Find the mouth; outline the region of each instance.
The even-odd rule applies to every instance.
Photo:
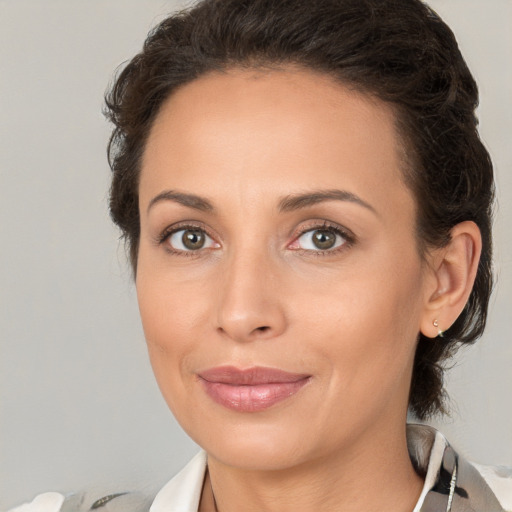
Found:
[[[309,382],[311,375],[292,373],[273,368],[255,367],[243,370],[232,366],[223,366],[209,369],[198,373],[199,380],[207,394],[213,401],[229,409],[241,412],[255,412],[264,410],[295,395],[301,388]]]

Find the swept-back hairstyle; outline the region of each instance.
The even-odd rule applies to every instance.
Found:
[[[418,251],[423,255],[429,248],[442,247],[450,240],[450,231],[458,223],[469,220],[477,224],[482,234],[483,248],[474,287],[463,312],[442,338],[430,339],[419,333],[409,401],[410,410],[420,419],[444,411],[443,363],[462,344],[471,343],[481,335],[486,321],[488,302],[492,286],[491,257],[491,220],[494,192],[492,163],[478,135],[475,112],[478,102],[477,86],[459,50],[453,33],[434,11],[419,0],[203,0],[190,9],[168,17],[149,34],[142,51],[125,66],[106,96],[106,115],[115,124],[108,150],[113,175],[110,199],[111,216],[126,238],[133,270],[136,274],[139,235],[138,185],[141,159],[151,126],[163,103],[177,88],[208,72],[234,68],[283,67],[293,65],[329,75],[343,84],[392,105],[405,155],[403,169],[404,180],[416,198]]]

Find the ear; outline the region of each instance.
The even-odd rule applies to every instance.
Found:
[[[444,247],[436,250],[430,255],[431,277],[425,299],[420,329],[423,334],[430,338],[435,338],[450,327],[456,320],[462,311],[469,297],[475,280],[482,247],[481,233],[478,227],[473,221],[466,221],[456,225],[450,232],[451,236],[450,242]]]

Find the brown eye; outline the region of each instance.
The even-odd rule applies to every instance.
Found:
[[[198,230],[184,230],[182,237],[182,242],[185,247],[191,250],[195,250],[200,249],[204,246],[205,238],[204,233]]]
[[[341,246],[347,242],[347,241],[342,232],[334,228],[327,229],[323,228],[319,229],[314,229],[304,232],[297,240],[298,246],[297,248],[313,251],[321,251],[333,249]]]
[[[185,252],[198,251],[202,249],[213,248],[217,248],[220,246],[201,229],[192,227],[186,228],[179,229],[170,234],[166,239],[168,244],[170,245],[172,249],[178,252]]]
[[[335,245],[336,241],[336,235],[330,231],[322,230],[318,230],[313,232],[312,240],[315,246],[321,249],[330,249]]]

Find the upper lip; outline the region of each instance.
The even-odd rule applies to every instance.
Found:
[[[274,368],[264,367],[253,367],[245,369],[240,369],[233,366],[219,366],[198,372],[199,377],[209,382],[220,383],[232,385],[252,385],[285,383],[296,382],[311,377],[306,374],[293,373]]]

